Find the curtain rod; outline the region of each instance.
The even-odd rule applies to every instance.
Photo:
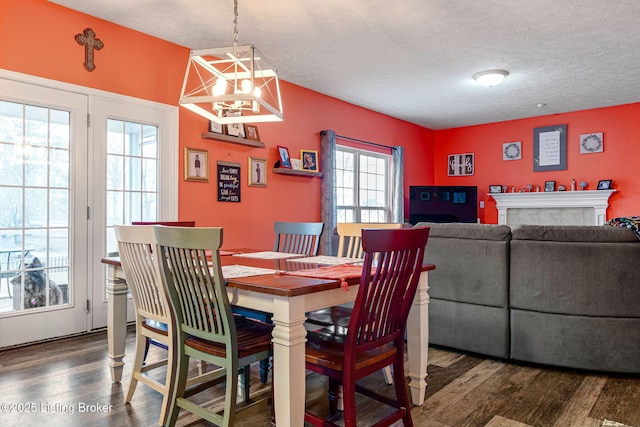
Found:
[[[347,140],[365,144],[380,147],[389,149],[394,150],[398,149],[397,148],[393,146],[388,146],[380,144],[362,140],[335,134],[336,138],[339,138]]]

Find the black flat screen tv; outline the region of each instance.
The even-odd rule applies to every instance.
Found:
[[[410,186],[410,223],[414,225],[420,222],[435,222],[440,223],[453,222],[476,223],[478,218],[477,211],[477,186]]]

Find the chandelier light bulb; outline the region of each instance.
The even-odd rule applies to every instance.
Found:
[[[219,96],[225,94],[226,90],[226,80],[222,78],[218,78],[214,86],[213,93],[215,96]]]
[[[241,86],[242,93],[249,94],[251,91],[251,81],[247,79],[243,80],[242,79]]]
[[[479,72],[472,77],[479,83],[484,86],[488,86],[489,87],[494,86],[500,83],[507,77],[509,73],[505,70],[486,70],[488,71]]]

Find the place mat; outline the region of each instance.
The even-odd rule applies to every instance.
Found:
[[[352,279],[361,278],[363,266],[345,265],[336,265],[338,266],[319,267],[321,268],[299,270],[295,271],[280,271],[275,274],[282,275],[290,275],[322,279],[335,279],[341,281],[341,286],[344,290],[348,290],[348,286],[347,279]],[[372,268],[372,276],[376,270]]]
[[[242,257],[256,258],[263,259],[278,259],[294,257],[299,257],[301,254],[296,254],[280,252],[268,251],[263,251],[261,252],[257,252],[239,253],[233,254],[233,256]]]
[[[315,256],[313,257],[296,258],[289,261],[290,262],[295,262],[315,264],[326,265],[336,265],[357,263],[360,262],[360,263],[364,260],[357,258],[351,258],[331,256]]]
[[[259,275],[274,274],[277,270],[256,267],[240,265],[226,265],[221,267],[222,271],[223,278],[226,279],[255,276]]]

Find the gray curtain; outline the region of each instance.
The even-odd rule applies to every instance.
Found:
[[[404,178],[404,148],[401,146],[394,146],[392,152],[393,173],[392,180],[392,195],[391,220],[395,223],[404,223],[404,186],[403,182]]]
[[[335,176],[334,170],[335,166],[336,138],[334,130],[323,130],[321,133],[321,163],[323,170],[323,177],[321,187],[321,219],[324,224],[324,231],[322,234],[320,242],[319,253],[325,255],[333,255],[337,249],[333,241],[333,232],[337,224],[337,204],[334,180]]]

